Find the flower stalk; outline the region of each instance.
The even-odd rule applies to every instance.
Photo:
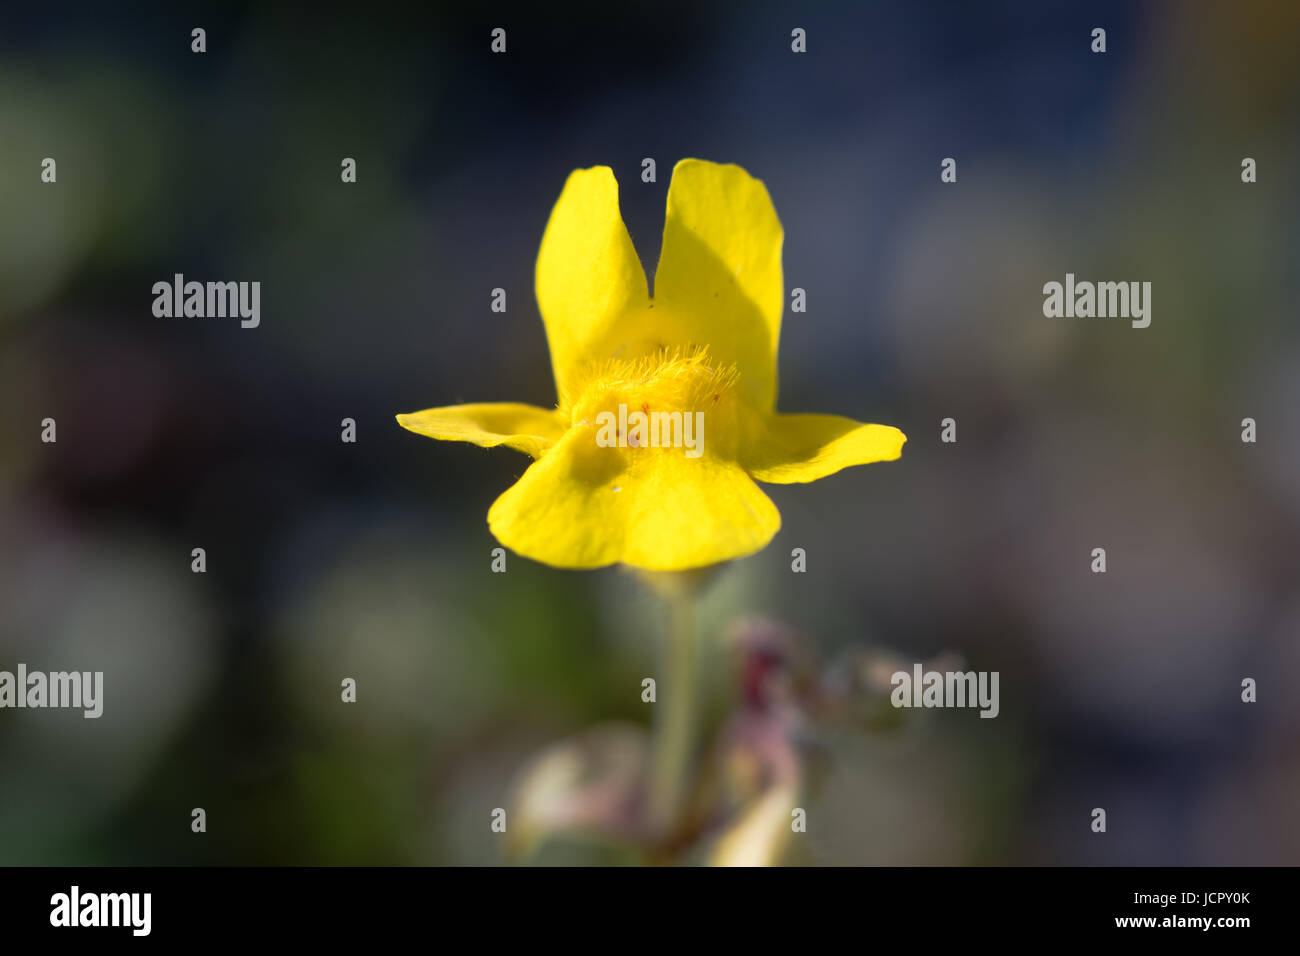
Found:
[[[680,583],[664,590],[669,610],[669,628],[663,648],[663,698],[656,713],[648,801],[648,817],[654,831],[667,837],[671,835],[680,818],[690,778],[695,738],[697,679],[697,652],[694,623],[695,587]]]

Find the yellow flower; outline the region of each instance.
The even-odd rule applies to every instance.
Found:
[[[784,296],[781,260],[783,232],[765,186],[739,167],[686,158],[674,168],[653,298],[618,207],[617,182],[608,166],[573,171],[548,221],[536,264],[536,294],[547,333],[559,400],[554,410],[512,402],[439,407],[396,417],[403,427],[428,437],[515,448],[537,459],[489,509],[488,526],[499,541],[521,555],[561,568],[592,568],[618,563],[654,570],[685,570],[740,557],[764,548],[781,526],[777,507],[754,482],[807,483],[853,465],[899,458],[905,437],[898,429],[830,415],[776,413],[776,359]]]

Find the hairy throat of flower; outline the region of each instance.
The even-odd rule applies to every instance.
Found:
[[[632,450],[654,448],[683,453],[688,457],[734,457],[739,440],[740,400],[735,390],[739,374],[735,365],[715,362],[704,346],[684,349],[661,349],[633,359],[609,359],[586,367],[560,405],[569,413],[572,426],[592,429],[594,443]]]

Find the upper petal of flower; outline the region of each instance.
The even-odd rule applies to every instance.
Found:
[[[743,458],[749,473],[759,481],[781,484],[811,482],[850,466],[899,459],[906,436],[898,429],[891,426],[861,423],[842,416],[815,414],[777,414],[767,418],[761,431],[750,439]]]
[[[577,370],[590,361],[604,360],[619,351],[629,333],[629,326],[622,321],[628,314],[647,310],[649,299],[645,274],[619,212],[617,183],[609,166],[575,170],[568,179],[546,227],[536,265],[536,298],[545,324],[559,396],[567,396]]]
[[[766,413],[773,409],[777,390],[776,361],[784,296],[781,259],[783,231],[765,185],[738,166],[685,158],[676,165],[669,188],[662,251],[655,277],[653,319],[659,338],[668,345],[706,345],[718,361],[738,366],[740,389],[754,409]]]
[[[485,447],[504,445],[539,458],[563,435],[568,425],[567,419],[556,411],[520,403],[481,403],[435,408],[396,416],[400,426],[416,433],[441,440],[467,441]]]

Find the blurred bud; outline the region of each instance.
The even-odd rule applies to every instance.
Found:
[[[544,749],[522,768],[513,787],[511,826],[508,832],[507,854],[514,860],[532,855],[551,837],[563,835],[617,843],[644,844],[648,835],[641,812],[649,750],[647,736],[643,728],[628,724],[600,725]]]
[[[793,835],[792,813],[799,803],[799,788],[794,783],[771,788],[748,808],[718,839],[709,856],[709,864],[717,866],[769,866],[779,864]]]
[[[741,693],[745,707],[753,709],[767,709],[797,706],[815,685],[816,659],[803,636],[787,626],[763,617],[749,616],[734,622],[725,633],[724,641],[739,657]]]
[[[773,664],[760,706],[747,706],[729,720],[709,761],[712,776],[705,790],[717,834],[709,843],[708,862],[722,866],[762,866],[779,864],[791,833],[791,814],[797,805],[807,773],[806,722],[802,711],[791,703],[792,698],[773,698],[770,677],[786,673],[779,664]],[[760,649],[751,647],[746,660],[752,663]]]

